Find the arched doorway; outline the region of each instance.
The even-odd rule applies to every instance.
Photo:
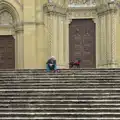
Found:
[[[14,6],[10,3],[4,0],[0,2],[0,48],[0,69],[8,69],[23,68],[23,51],[24,50],[19,47],[23,46],[23,37],[22,39],[23,34],[22,25],[20,23],[21,20],[19,14]]]
[[[72,61],[76,60],[77,59],[81,59],[81,68],[95,68],[96,66],[96,38],[95,34],[96,36],[95,29],[95,24],[92,19],[73,19],[69,27],[69,60]]]

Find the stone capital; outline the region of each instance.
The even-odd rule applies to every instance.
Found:
[[[23,32],[24,31],[22,26],[18,26],[15,28],[15,32]]]
[[[71,24],[72,20],[73,19],[68,19],[68,24]]]
[[[49,14],[55,14],[53,13],[58,14],[65,15],[66,17],[67,13],[67,8],[65,8],[61,6],[54,3],[47,3],[43,5],[44,12],[48,13]]]
[[[96,25],[97,21],[97,18],[92,18],[93,21]]]
[[[97,8],[97,13],[100,14],[104,14],[112,12],[117,12],[118,8],[118,4],[117,4],[114,2],[108,2],[107,4],[103,4],[99,6],[97,6],[96,10]]]

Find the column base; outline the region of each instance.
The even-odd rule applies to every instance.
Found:
[[[69,66],[67,65],[61,65],[59,64],[57,65],[59,69],[69,69]]]
[[[118,63],[110,63],[106,64],[98,65],[98,68],[118,68],[119,67]]]

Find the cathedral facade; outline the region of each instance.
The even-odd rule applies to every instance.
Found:
[[[112,0],[0,0],[0,69],[20,69],[45,68],[47,59],[51,56],[55,56],[57,60],[57,63],[60,68],[68,68],[69,61],[73,61],[77,59],[81,59],[81,68],[103,68],[120,67],[120,7],[119,9],[120,4],[119,1]]]

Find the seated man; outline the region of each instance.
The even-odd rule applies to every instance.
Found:
[[[69,63],[69,67],[72,68],[75,66],[75,67],[80,68],[80,60],[76,60],[75,62],[71,62]]]
[[[55,57],[53,56],[49,59],[48,60],[46,64],[47,64],[46,68],[47,66],[47,72],[54,71],[55,72],[57,70],[56,61]]]

